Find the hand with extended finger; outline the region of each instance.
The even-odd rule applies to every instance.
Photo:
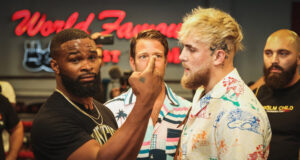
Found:
[[[157,97],[161,91],[162,84],[163,82],[163,78],[155,69],[155,63],[156,57],[152,56],[146,68],[143,72],[133,72],[129,79],[129,82],[132,88],[135,95],[136,95],[137,99],[141,99],[145,102],[154,102]]]

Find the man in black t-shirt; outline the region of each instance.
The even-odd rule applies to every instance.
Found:
[[[285,29],[281,29],[273,33],[268,37],[264,50],[264,80],[265,84],[258,88],[254,89],[258,99],[262,104],[267,112],[270,122],[272,130],[272,137],[270,145],[270,149],[269,160],[298,160],[299,156],[300,140],[300,78],[299,74],[300,56],[300,40],[298,35],[293,31]]]
[[[0,159],[2,160],[6,159],[7,160],[16,160],[18,155],[18,153],[23,143],[23,126],[16,113],[13,108],[13,107],[6,97],[1,94],[0,95]],[[3,142],[2,135],[2,133],[5,128],[9,133],[10,135],[9,141],[10,143],[9,151],[5,157]]]
[[[37,160],[59,160],[63,159],[76,160],[92,160],[135,159],[142,144],[150,115],[156,98],[160,92],[161,88],[162,78],[157,72],[154,66],[156,58],[152,56],[144,72],[134,72],[129,81],[134,91],[137,95],[137,101],[134,108],[124,124],[121,128],[117,130],[117,125],[111,112],[104,106],[93,99],[93,95],[99,90],[99,72],[102,60],[98,58],[95,41],[85,32],[77,29],[67,29],[60,32],[52,38],[50,49],[51,66],[55,73],[56,81],[56,90],[48,99],[37,114],[34,120],[31,132],[32,144],[34,155]]]

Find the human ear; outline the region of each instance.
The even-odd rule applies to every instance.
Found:
[[[133,57],[130,57],[130,65],[134,72],[135,70],[136,72],[135,61]]]
[[[227,57],[227,55],[225,51],[223,50],[216,50],[214,54],[213,55],[213,61],[215,62],[212,62],[216,65],[219,65],[224,64],[225,60]]]
[[[55,73],[56,74],[58,75],[60,73],[59,69],[59,65],[58,65],[56,60],[52,59],[51,59],[50,63],[51,67]]]

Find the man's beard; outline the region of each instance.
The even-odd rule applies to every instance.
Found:
[[[91,73],[82,74],[75,80],[68,76],[62,73],[60,73],[61,79],[63,84],[67,91],[74,95],[78,97],[82,97],[84,98],[89,97],[93,97],[96,93],[100,91],[100,72],[99,74]],[[80,80],[82,77],[87,75],[88,74],[88,75],[93,74],[95,77],[93,81],[85,82],[80,82]]]
[[[208,83],[210,79],[209,80],[210,74],[210,69],[206,69],[204,72],[198,71],[196,73],[192,74],[189,76],[185,76],[184,74],[181,80],[181,85],[185,88],[190,89],[194,89],[192,90],[199,88],[197,87],[203,86],[201,85],[207,86]]]
[[[273,64],[267,69],[264,65],[264,70],[263,68],[264,74],[264,78],[266,85],[270,87],[271,88],[276,89],[283,88],[289,84],[292,80],[295,74],[297,67],[297,63],[295,62],[292,66],[285,71],[284,70],[284,69],[277,64]],[[271,69],[274,68],[278,69],[282,71],[281,73],[271,73]]]

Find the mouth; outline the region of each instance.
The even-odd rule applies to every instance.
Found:
[[[80,76],[79,80],[80,78],[80,82],[90,82],[95,80],[95,75],[93,74],[90,74],[86,75]]]
[[[273,66],[270,70],[271,73],[281,73],[283,71],[281,69],[274,67]]]
[[[182,64],[183,68],[184,68],[184,72],[187,72],[191,70],[184,64]]]

